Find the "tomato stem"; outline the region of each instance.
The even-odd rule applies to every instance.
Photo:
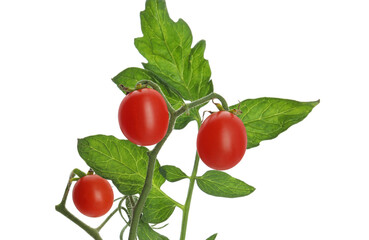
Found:
[[[133,214],[131,224],[129,235],[129,240],[135,240],[136,238],[138,226],[140,219],[141,214],[143,210],[146,200],[150,192],[152,185],[152,181],[154,173],[156,158],[161,148],[172,131],[173,130],[176,118],[173,114],[170,114],[169,123],[168,129],[166,134],[162,140],[155,146],[153,150],[148,153],[149,158],[147,172],[145,182],[142,191],[138,200],[133,210]]]
[[[120,240],[123,240],[123,236],[125,231],[129,225],[128,224],[124,226],[120,233]]]
[[[122,84],[119,84],[118,86],[125,94],[129,94],[131,92],[135,90],[136,89],[126,87]]]
[[[114,215],[120,208],[120,206],[118,206],[115,210],[111,212],[107,218],[96,228],[94,229],[99,232],[106,224]]]
[[[212,93],[204,97],[189,103],[181,107],[177,110],[174,109],[164,95],[159,86],[151,81],[147,80],[142,80],[136,84],[146,84],[150,86],[154,89],[158,91],[164,98],[167,104],[169,113],[169,122],[168,129],[164,137],[148,154],[149,157],[147,171],[145,182],[141,193],[136,205],[133,210],[133,212],[129,235],[129,240],[135,240],[137,235],[138,223],[139,225],[141,215],[147,198],[149,194],[152,187],[152,183],[157,155],[174,128],[175,122],[178,117],[189,109],[199,106],[209,101],[214,98],[217,98],[222,104],[225,110],[228,110],[228,105],[224,98],[218,94]],[[178,204],[175,205],[183,209],[182,205]],[[189,202],[188,204],[188,210],[189,208]],[[191,192],[192,195],[192,189]]]
[[[214,102],[214,99],[212,99],[213,104],[217,107],[219,111],[224,111],[224,110],[223,106],[219,103]]]
[[[194,186],[197,175],[198,168],[199,162],[199,156],[197,152],[196,153],[195,160],[193,170],[190,179],[190,181],[187,196],[183,211],[182,222],[181,231],[180,240],[185,240],[187,228],[188,219],[189,213],[192,197]],[[198,129],[200,128],[201,124],[201,120],[197,119]]]
[[[72,171],[72,172],[80,178],[85,177],[83,176],[87,176],[85,175],[87,174],[82,171],[76,168]]]

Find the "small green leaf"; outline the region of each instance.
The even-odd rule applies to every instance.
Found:
[[[173,202],[165,193],[160,190],[162,189],[152,189],[145,203],[145,207],[143,211],[143,214],[142,219],[144,222],[153,223],[160,223],[168,219],[172,214],[174,210],[176,205]]]
[[[147,148],[138,146],[127,140],[120,140],[112,136],[99,135],[95,135],[78,140],[78,151],[80,155],[91,168],[99,175],[107,179],[110,179],[120,192],[125,195],[132,195],[141,193],[145,181],[148,162]],[[143,213],[143,217],[144,221],[154,223],[159,223],[168,219],[173,212],[176,205],[174,201],[163,192],[160,187],[166,181],[159,171],[160,164],[157,162],[155,166],[152,188],[148,197]]]
[[[213,234],[213,235],[206,239],[207,240],[215,240],[217,235],[218,234]]]
[[[215,170],[211,170],[206,172],[203,176],[197,178],[196,181],[199,188],[204,192],[210,195],[221,197],[233,198],[245,196],[250,194],[256,189],[249,185],[238,179],[232,177],[227,173]]]
[[[139,224],[137,232],[138,239],[141,240],[169,240],[168,238],[158,233],[152,229],[150,225],[141,221]]]
[[[281,133],[288,129],[291,126],[303,120],[312,110],[315,106],[319,104],[319,100],[312,102],[300,102],[292,100],[275,98],[259,98],[255,99],[251,99],[245,100],[238,104],[231,106],[230,109],[234,109],[239,107],[243,114],[237,115],[243,122],[246,128],[248,143],[247,148],[252,148],[258,146],[261,141],[276,138]]]
[[[188,177],[182,170],[177,167],[169,165],[167,165],[160,167],[159,170],[163,177],[167,180],[171,182],[175,182],[183,179]]]

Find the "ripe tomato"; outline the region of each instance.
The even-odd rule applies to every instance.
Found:
[[[247,147],[247,136],[245,127],[242,121],[235,115],[227,111],[220,111],[210,115],[202,124],[199,130],[197,138],[197,148],[199,156],[205,164],[211,168],[218,170],[226,170],[231,168],[238,164],[244,155]]]
[[[169,115],[166,103],[162,95],[155,90],[148,88],[136,90],[127,95],[122,101],[119,108],[118,117],[121,130],[128,140],[138,145],[147,146],[155,144],[162,140],[167,131],[169,120]]]
[[[114,200],[114,196],[113,191],[111,186],[107,180],[97,175],[86,175],[78,180],[74,187],[72,195],[73,195],[73,201],[77,209],[83,214],[90,217],[99,217],[105,214],[109,211],[112,206]]]

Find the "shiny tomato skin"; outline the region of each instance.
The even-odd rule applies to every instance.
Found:
[[[135,90],[127,95],[122,101],[119,108],[118,117],[120,128],[123,133],[128,140],[138,145],[145,146],[154,145],[163,139],[168,129],[169,117],[168,109],[165,101],[162,95],[154,89],[145,88],[143,89]]]
[[[247,136],[245,127],[242,121],[235,115],[227,111],[218,111],[220,112],[213,113],[208,117],[205,120],[200,127],[197,138],[197,151],[202,161],[209,167],[216,170],[226,170],[231,168],[240,162],[244,155],[247,147]]]
[[[105,179],[97,175],[86,175],[78,180],[74,186],[72,195],[73,201],[77,209],[83,214],[89,217],[98,217],[102,216],[108,212],[111,208],[114,200],[114,194],[111,186],[109,182]]]

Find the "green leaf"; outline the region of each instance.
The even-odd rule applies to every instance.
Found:
[[[218,234],[213,234],[213,235],[206,239],[207,240],[215,240],[217,235]]]
[[[291,126],[303,120],[312,110],[315,106],[319,104],[319,100],[312,102],[300,102],[292,100],[275,98],[258,98],[256,99],[250,99],[242,101],[241,103],[230,107],[231,108],[238,108],[239,105],[242,112],[239,117],[243,122],[246,128],[248,141],[248,145],[247,148],[257,147],[261,141],[276,138],[281,133],[288,129]]]
[[[176,23],[170,18],[167,9],[166,4],[164,0],[146,0],[146,10],[141,13],[141,25],[143,37],[135,39],[135,45],[138,50],[149,62],[143,66],[147,69],[150,69],[167,82],[171,86],[179,91],[183,98],[187,100],[195,100],[212,92],[212,83],[210,80],[211,71],[207,60],[204,59],[205,41],[201,41],[191,49],[192,41],[192,34],[188,25],[181,18]]]
[[[162,189],[152,189],[145,203],[145,207],[143,210],[143,214],[142,219],[144,222],[153,223],[160,223],[166,220],[170,217],[174,210],[176,205],[175,204],[165,193],[160,190]]]
[[[154,231],[150,226],[150,225],[141,221],[139,224],[137,231],[137,235],[139,240],[169,240],[168,238]]]
[[[99,135],[95,135],[78,140],[78,151],[80,155],[91,168],[99,175],[106,179],[110,179],[120,192],[125,195],[132,195],[141,193],[145,181],[148,162],[147,148],[138,146],[127,140],[120,140],[112,136]],[[152,189],[151,190],[143,212],[143,220],[147,222],[158,223],[165,221],[173,212],[176,205],[174,201],[159,189],[165,180],[159,171],[160,164],[157,162],[155,166]],[[162,210],[159,213],[158,209]]]
[[[135,45],[138,50],[148,61],[148,63],[143,64],[144,68],[153,72],[169,86],[173,91],[177,92],[186,100],[193,101],[209,94],[213,91],[213,85],[210,79],[211,75],[211,71],[208,61],[204,59],[205,41],[199,41],[192,49],[192,34],[188,25],[180,18],[176,23],[170,18],[167,9],[166,4],[164,0],[146,0],[146,10],[141,13],[141,25],[143,37],[135,39]],[[196,119],[196,115],[192,115],[179,123],[175,129],[183,128],[188,122]]]
[[[182,170],[177,167],[169,165],[167,165],[160,167],[159,170],[163,177],[167,180],[171,182],[175,182],[183,179],[188,177]]]
[[[238,179],[232,177],[227,173],[215,170],[211,170],[206,172],[203,176],[197,178],[196,181],[199,188],[204,192],[210,195],[221,197],[233,198],[245,196],[250,194],[256,189],[249,185]]]

